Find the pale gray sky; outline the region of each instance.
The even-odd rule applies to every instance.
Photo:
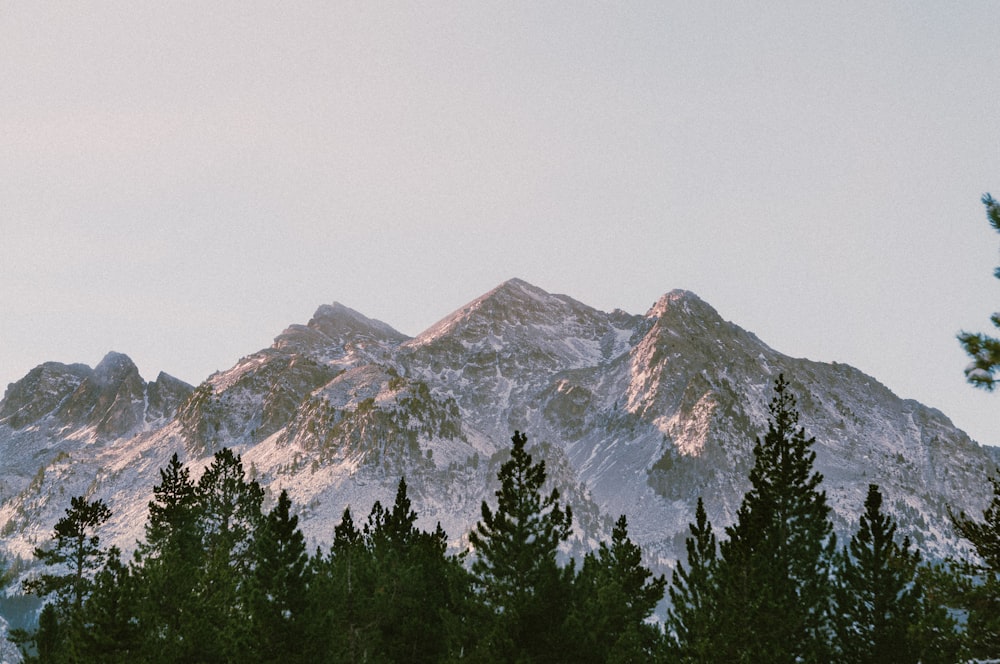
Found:
[[[306,322],[319,304],[339,301],[411,335],[513,275],[602,309],[643,313],[664,291],[686,287],[782,353],[855,365],[902,395],[939,408],[981,442],[1000,443],[1000,397],[977,392],[963,383],[964,356],[953,337],[960,328],[983,330],[1000,302],[1000,283],[993,279],[1000,238],[988,228],[979,198],[985,190],[1000,195],[1000,3],[985,2],[431,2],[0,2],[0,386],[15,381],[44,360],[95,364],[110,349],[130,354],[148,380],[162,370],[194,383],[269,343],[290,322]]]

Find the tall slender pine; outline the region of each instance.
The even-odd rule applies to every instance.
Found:
[[[750,474],[751,490],[744,496],[735,524],[725,530],[729,540],[721,542],[718,574],[720,583],[717,662],[829,662],[829,605],[831,597],[830,575],[835,546],[825,492],[819,489],[823,477],[813,470],[815,452],[810,449],[814,442],[798,424],[799,416],[788,382],[780,375],[775,383],[775,395],[769,407],[771,417],[764,438],[757,441],[754,450],[755,463]]]
[[[562,628],[571,589],[572,568],[560,569],[556,559],[557,548],[570,537],[572,517],[570,508],[560,505],[558,490],[554,489],[546,495],[541,492],[546,476],[544,460],[534,464],[526,449],[527,436],[515,431],[510,458],[499,470],[500,489],[495,494],[498,502],[495,511],[483,502],[481,519],[469,536],[475,554],[472,570],[481,596],[492,615],[491,624],[481,642],[482,649],[500,661],[558,661],[565,654]]]
[[[665,625],[667,641],[666,646],[670,659],[687,664],[708,664],[715,661],[713,652],[716,638],[717,600],[717,542],[704,508],[703,500],[700,496],[697,503],[694,523],[689,525],[690,535],[686,541],[687,567],[679,561],[672,577],[669,592],[671,604]]]

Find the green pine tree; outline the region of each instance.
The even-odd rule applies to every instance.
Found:
[[[629,538],[626,516],[622,515],[614,526],[611,543],[601,542],[597,551],[586,555],[580,572],[574,582],[574,602],[568,621],[573,631],[572,645],[575,649],[574,659],[582,664],[586,662],[603,663],[613,661],[651,661],[658,651],[661,633],[657,625],[646,622],[663,596],[666,583],[665,577],[655,577],[641,562],[641,548]]]
[[[92,592],[84,604],[80,620],[82,627],[77,644],[78,662],[91,662],[95,664],[126,664],[136,661],[141,655],[141,635],[137,619],[138,605],[136,584],[130,567],[122,562],[119,549],[112,547],[108,552],[104,566],[95,576]]]
[[[250,628],[253,636],[250,649],[253,661],[264,663],[285,663],[304,662],[306,605],[309,580],[308,556],[303,535],[298,526],[298,517],[291,513],[291,501],[286,491],[282,491],[276,504],[261,524],[254,541],[252,573],[244,590],[250,618]]]
[[[72,498],[64,516],[55,524],[51,546],[47,548],[39,547],[35,549],[35,556],[50,569],[67,570],[62,573],[47,571],[23,583],[25,591],[48,599],[49,603],[41,614],[39,626],[34,632],[19,630],[12,633],[12,638],[21,648],[27,662],[40,661],[55,663],[77,661],[79,644],[85,629],[83,611],[84,603],[93,590],[94,577],[107,559],[108,552],[101,547],[97,531],[111,516],[111,511],[102,500],[88,501],[82,495]]]
[[[207,467],[196,485],[196,510],[204,555],[194,591],[198,601],[193,605],[195,620],[187,626],[190,642],[204,660],[246,661],[251,641],[256,637],[251,633],[248,613],[241,599],[245,594],[245,585],[252,572],[254,537],[262,521],[263,490],[256,481],[247,481],[241,458],[226,447],[215,454],[212,463]]]
[[[743,498],[735,524],[725,530],[729,539],[720,543],[718,615],[717,662],[830,662],[827,650],[831,568],[835,545],[825,493],[819,487],[823,477],[812,469],[816,454],[810,449],[814,442],[798,425],[799,416],[788,384],[781,375],[775,382],[775,395],[769,407],[771,417],[763,440],[759,439],[754,449],[755,463],[750,473],[751,490]]]
[[[498,502],[495,511],[483,502],[481,519],[469,536],[475,556],[472,567],[477,589],[491,617],[477,654],[481,659],[507,662],[526,661],[560,661],[568,648],[563,628],[571,592],[572,566],[560,569],[556,557],[558,546],[569,539],[571,532],[572,515],[570,508],[560,505],[558,490],[554,489],[546,495],[541,493],[546,477],[544,460],[534,463],[525,448],[527,439],[524,434],[515,431],[509,460],[502,465],[498,473],[501,488],[495,494]]]
[[[877,486],[871,483],[857,531],[838,558],[837,579],[834,595],[834,622],[838,660],[852,664],[907,664],[921,661],[920,645],[917,638],[923,607],[920,585],[915,582],[920,559],[918,552],[911,550],[909,540],[905,538],[901,545],[895,541],[896,526],[892,518],[881,510],[883,498]]]
[[[310,583],[307,596],[306,647],[306,661],[318,663],[354,663],[372,660],[375,646],[372,601],[375,584],[373,559],[362,531],[356,527],[350,509],[346,507],[340,524],[335,527],[334,540],[327,555],[318,549],[310,559]]]
[[[139,604],[137,620],[142,643],[140,660],[151,663],[162,662],[193,661],[198,655],[190,635],[201,618],[196,591],[204,561],[204,552],[198,516],[197,491],[189,471],[174,453],[160,473],[160,483],[153,488],[153,500],[149,502],[144,541],[138,543],[133,568]]]
[[[966,627],[970,650],[974,656],[984,659],[1000,658],[1000,474],[991,479],[993,494],[991,503],[984,512],[982,522],[972,519],[963,514],[953,517],[953,523],[959,534],[971,542],[979,559],[967,562],[962,568],[968,580],[962,601],[969,614]]]
[[[717,560],[717,541],[705,511],[703,501],[699,496],[695,514],[695,522],[689,525],[690,535],[686,541],[687,568],[679,560],[672,577],[669,592],[671,606],[668,611],[665,626],[667,637],[666,649],[668,659],[686,664],[708,664],[715,661],[713,650],[717,635],[717,595],[718,591],[716,574]]]
[[[972,333],[963,331],[957,336],[963,348],[972,360],[965,370],[965,374],[968,382],[976,387],[991,391],[996,387],[996,373],[1000,368],[1000,339],[983,333]],[[994,230],[1000,233],[1000,204],[988,193],[981,198],[986,209],[988,221]],[[1000,312],[992,314],[990,319],[994,327],[1000,328]],[[994,271],[994,276],[1000,279],[1000,267]]]
[[[457,636],[450,628],[460,609],[460,599],[468,592],[459,585],[466,574],[459,558],[447,555],[447,537],[439,524],[433,533],[416,528],[417,515],[412,508],[405,479],[400,479],[392,509],[387,511],[376,505],[365,528],[365,534],[379,584],[375,590],[372,606],[380,651],[389,661],[426,662],[440,662],[450,652]]]

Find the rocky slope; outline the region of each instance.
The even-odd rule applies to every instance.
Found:
[[[492,499],[496,474],[514,429],[525,431],[574,510],[578,552],[607,536],[613,519],[623,512],[652,564],[664,570],[680,556],[697,497],[702,495],[716,528],[730,523],[746,488],[755,437],[765,426],[772,382],[782,371],[795,387],[806,432],[816,438],[817,461],[842,534],[853,529],[869,482],[879,483],[902,527],[931,557],[951,552],[958,546],[948,522],[947,509],[981,512],[996,459],[934,409],[896,397],[876,380],[851,367],[786,357],[723,317],[691,292],[670,291],[645,314],[606,313],[515,279],[474,300],[413,339],[339,304],[320,307],[308,324],[290,326],[267,347],[193,388],[164,374],[145,384],[127,357],[111,353],[96,367],[45,363],[8,388],[0,407],[0,529],[7,554],[28,560],[33,546],[45,541],[73,494],[104,498],[116,513],[104,536],[128,551],[141,536],[147,505],[160,468],[175,451],[198,469],[222,446],[236,447],[250,471],[273,495],[286,488],[298,507],[306,535],[318,544],[328,542],[346,504],[364,516],[375,499],[390,502],[399,476],[405,475],[424,526],[440,521],[458,547],[477,520],[481,501]]]

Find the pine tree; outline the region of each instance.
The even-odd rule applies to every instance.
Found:
[[[167,662],[190,661],[198,655],[190,636],[201,617],[195,592],[204,562],[204,552],[198,519],[197,490],[188,470],[174,453],[160,473],[160,483],[153,488],[153,500],[149,502],[144,541],[138,543],[132,570],[139,596],[138,622],[142,641],[141,660],[147,662]]]
[[[579,574],[574,582],[574,604],[568,621],[573,631],[574,660],[582,664],[586,662],[603,663],[613,661],[651,661],[657,654],[661,633],[657,626],[646,622],[663,596],[666,581],[664,577],[655,577],[641,562],[642,550],[629,537],[626,517],[622,514],[613,528],[611,544],[601,542],[597,551],[586,555]]]
[[[972,360],[965,370],[967,381],[974,386],[990,391],[996,387],[996,373],[1000,368],[1000,339],[981,333],[971,333],[963,331],[957,336],[963,348]],[[1000,204],[989,194],[985,194],[982,198],[982,202],[986,208],[987,218],[993,229],[1000,233]],[[1000,312],[993,314],[990,319],[995,327],[1000,328]],[[994,271],[994,276],[1000,279],[1000,267]]]
[[[669,595],[671,603],[665,625],[668,640],[666,649],[669,659],[688,664],[708,664],[715,661],[713,649],[717,634],[716,630],[718,581],[716,577],[717,557],[717,541],[705,511],[703,501],[699,496],[695,514],[695,523],[689,525],[690,535],[686,541],[687,569],[679,560],[672,577]]]
[[[104,562],[106,553],[100,546],[96,530],[111,517],[111,511],[101,499],[90,502],[81,496],[71,498],[71,507],[66,510],[66,515],[56,523],[53,535],[54,545],[51,549],[35,548],[35,557],[50,567],[66,565],[71,571],[67,574],[56,575],[44,573],[35,581],[29,583],[28,588],[37,594],[44,595],[55,593],[57,601],[61,606],[79,610],[91,587],[92,577]]]
[[[93,578],[107,558],[108,552],[101,548],[97,529],[111,517],[111,511],[102,500],[88,501],[82,495],[72,498],[64,516],[55,524],[51,548],[35,548],[35,557],[51,568],[68,569],[68,573],[45,572],[23,584],[27,592],[44,597],[51,597],[51,602],[42,613],[38,630],[33,633],[22,631],[13,634],[13,638],[21,647],[27,661],[35,661],[33,651],[45,662],[75,661],[78,642],[83,632],[83,605],[93,589]]]
[[[196,485],[196,515],[204,556],[194,591],[199,601],[193,605],[195,620],[187,626],[191,647],[197,649],[203,659],[243,661],[253,638],[246,609],[241,600],[245,592],[244,584],[252,572],[254,536],[262,521],[263,490],[256,481],[247,481],[241,459],[227,447],[215,453],[212,463],[207,467]]]
[[[825,493],[818,488],[823,477],[812,470],[816,454],[810,449],[814,441],[799,427],[795,399],[782,375],[775,381],[775,396],[769,407],[771,417],[764,439],[757,441],[754,450],[755,463],[750,474],[751,490],[744,496],[735,524],[726,529],[728,539],[720,544],[719,583],[719,631],[717,662],[766,661],[778,664],[786,662],[827,662],[830,574],[835,545]]]
[[[900,544],[894,540],[896,525],[891,517],[882,512],[882,496],[877,486],[871,483],[857,531],[839,557],[834,601],[835,631],[839,660],[849,664],[914,663],[922,661],[917,631],[922,619],[923,605],[920,585],[915,581],[920,559],[918,552],[911,550],[908,537]]]
[[[371,601],[374,585],[372,560],[363,532],[355,526],[350,508],[345,508],[340,525],[335,527],[334,541],[327,555],[318,549],[309,561],[311,583],[308,590],[307,614],[306,661],[319,663],[326,662],[359,662],[371,659],[372,647]]]
[[[85,602],[80,620],[82,627],[77,641],[78,662],[92,662],[96,664],[126,664],[136,661],[141,655],[141,636],[137,619],[138,605],[135,579],[129,566],[121,562],[120,551],[113,546],[108,552],[104,566],[95,576],[92,592]]]
[[[981,658],[1000,658],[1000,475],[991,478],[993,493],[992,501],[983,514],[983,521],[976,521],[963,514],[951,517],[958,533],[972,543],[979,560],[964,564],[964,573],[970,579],[963,597],[964,608],[968,611],[967,632],[972,654]]]
[[[449,651],[455,636],[449,631],[450,617],[458,613],[459,601],[454,582],[466,575],[458,558],[446,555],[447,537],[439,524],[433,533],[416,528],[417,515],[412,508],[405,479],[400,479],[392,510],[385,511],[377,503],[364,530],[379,586],[375,590],[373,607],[380,650],[389,661],[440,662]]]
[[[565,652],[563,625],[571,589],[572,567],[561,569],[556,560],[557,548],[570,537],[572,518],[570,507],[561,507],[558,490],[554,489],[546,496],[541,493],[546,477],[544,460],[535,464],[525,449],[527,437],[515,431],[509,460],[502,465],[498,473],[501,486],[495,494],[498,502],[495,512],[485,501],[482,505],[482,518],[470,534],[470,542],[475,554],[472,570],[480,596],[491,615],[491,623],[480,644],[480,653],[501,661],[559,661]]]
[[[251,656],[255,662],[304,662],[304,656],[307,591],[309,580],[308,558],[303,534],[298,528],[298,517],[291,513],[291,501],[286,491],[282,491],[276,504],[263,521],[254,542],[253,569],[245,591],[253,640]]]

